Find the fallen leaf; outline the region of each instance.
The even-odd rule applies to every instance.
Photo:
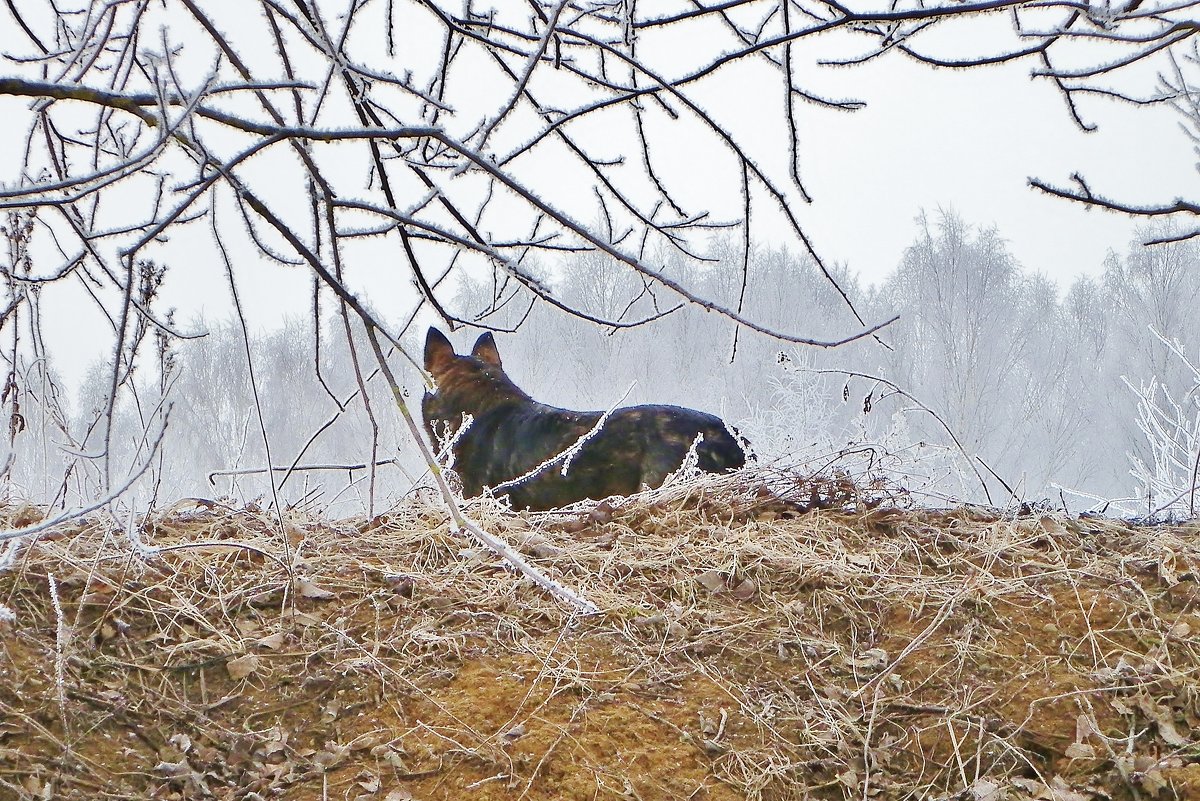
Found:
[[[372,752],[380,745],[379,734],[376,732],[368,732],[360,735],[348,743],[346,747],[352,752],[366,750],[370,749]]]
[[[313,755],[313,761],[318,765],[327,770],[335,766],[345,760],[350,750],[344,746],[331,742],[327,742],[324,750],[320,751]]]
[[[411,598],[413,594],[414,588],[416,583],[414,577],[408,575],[400,574],[385,573],[384,578],[385,582],[392,586],[397,594],[405,598]]]
[[[335,597],[334,593],[319,587],[308,579],[301,578],[297,578],[294,583],[295,592],[301,597],[316,600],[327,600]]]
[[[1069,759],[1091,759],[1095,758],[1094,748],[1090,744],[1077,742],[1068,746],[1065,751],[1065,756]]]
[[[536,533],[530,533],[520,540],[520,547],[531,555],[536,558],[552,558],[561,556],[565,550],[548,541],[545,537]]]
[[[1183,747],[1190,741],[1178,732],[1172,712],[1168,709],[1159,705],[1146,696],[1140,696],[1137,701],[1138,706],[1146,716],[1155,722],[1160,736],[1167,744],[1176,747]]]
[[[191,775],[192,769],[185,759],[178,762],[171,762],[163,761],[154,766],[153,771],[159,775],[169,779],[177,779],[186,777]]]
[[[667,625],[666,633],[669,640],[681,640],[686,639],[690,636],[690,632],[688,628],[677,621],[673,621]]]
[[[970,798],[974,801],[1000,801],[1003,797],[1002,791],[999,785],[987,779],[978,779],[970,786]]]
[[[716,593],[721,592],[727,589],[726,579],[717,571],[711,569],[699,575],[696,579],[699,584],[711,593]]]
[[[1165,788],[1168,784],[1161,771],[1156,768],[1142,774],[1140,783],[1142,788],[1148,792],[1151,796],[1157,797],[1160,791]]]
[[[732,591],[735,598],[745,601],[752,599],[757,592],[757,588],[755,584],[752,580],[747,578],[738,584]]]
[[[83,594],[80,599],[80,603],[86,605],[93,605],[106,606],[110,604],[115,596],[115,588],[107,584],[96,581],[91,583]]]
[[[226,668],[231,678],[235,680],[240,680],[245,678],[255,672],[259,668],[261,660],[256,655],[248,654],[231,660],[226,663]]]
[[[295,623],[307,627],[323,625],[324,621],[320,618],[309,613],[292,610],[284,615]]]
[[[1052,536],[1059,537],[1069,534],[1067,530],[1061,521],[1053,517],[1046,515],[1039,518],[1039,524],[1046,533]]]
[[[1044,784],[1036,780],[1023,777],[1016,777],[1010,780],[1014,786],[1020,789],[1024,790],[1032,795],[1037,793],[1046,786]]]
[[[1100,734],[1099,730],[1093,723],[1090,717],[1085,714],[1080,714],[1076,720],[1076,728],[1075,743],[1083,743],[1093,734]]]
[[[281,648],[287,640],[285,636],[282,632],[278,632],[261,638],[256,641],[257,646],[271,650],[277,650]]]
[[[1089,794],[1085,794],[1077,791],[1062,777],[1056,775],[1039,797],[1049,799],[1049,801],[1093,801],[1093,797]]]
[[[878,670],[884,667],[888,661],[888,656],[885,650],[878,648],[874,648],[864,651],[858,658],[846,657],[844,660],[848,666],[865,670]]]
[[[586,537],[587,541],[598,546],[608,546],[615,542],[618,537],[618,533],[614,531],[606,531],[596,534],[588,534]]]

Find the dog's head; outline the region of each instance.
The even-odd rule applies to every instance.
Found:
[[[460,426],[464,413],[476,418],[499,405],[514,401],[529,401],[528,397],[510,380],[504,371],[493,336],[489,331],[480,336],[469,355],[457,355],[451,343],[439,330],[431,327],[428,332],[424,352],[425,369],[434,380],[435,390],[425,394],[422,400],[422,413],[426,427],[435,442],[448,430],[452,432]]]

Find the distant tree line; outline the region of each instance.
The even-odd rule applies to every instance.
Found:
[[[1192,239],[1110,254],[1097,277],[1080,277],[1063,294],[1053,281],[1016,263],[998,230],[971,226],[951,211],[918,219],[918,234],[893,273],[877,287],[865,287],[844,268],[834,277],[861,313],[874,320],[898,312],[902,319],[873,339],[827,350],[783,345],[692,305],[675,310],[653,286],[590,251],[534,268],[573,307],[614,322],[664,315],[650,324],[621,328],[589,325],[534,300],[528,288],[489,274],[463,276],[446,306],[454,315],[496,330],[506,368],[517,383],[543,402],[585,410],[649,402],[672,403],[718,412],[741,427],[763,460],[808,467],[836,464],[837,453],[869,446],[902,485],[913,481],[934,497],[985,500],[980,478],[993,501],[1051,499],[1077,511],[1121,498],[1124,512],[1150,511],[1186,479],[1188,453],[1195,454],[1200,389],[1194,368],[1200,349],[1200,253]],[[348,511],[408,491],[421,480],[423,468],[381,382],[353,372],[341,318],[333,317],[317,332],[307,319],[249,341],[258,392],[250,381],[242,330],[235,323],[210,324],[203,339],[160,342],[158,370],[138,377],[139,392],[115,411],[111,444],[129,465],[138,449],[147,449],[147,417],[171,405],[167,433],[145,489],[161,503],[186,495],[271,500],[264,472],[240,472],[265,468],[259,409],[275,467],[322,468],[273,473],[282,501]],[[810,258],[782,250],[753,250],[743,277],[738,243],[715,235],[708,268],[666,250],[656,255],[667,276],[765,325],[833,337],[853,322],[846,303]],[[25,431],[17,435],[9,471],[18,493],[40,500],[86,498],[96,477],[73,455],[98,448],[110,370],[98,364],[72,408],[42,401],[56,387],[52,376],[23,382]],[[410,405],[416,409],[423,387],[412,367],[396,364],[409,379]],[[460,351],[469,346],[479,329],[459,330]],[[1138,238],[1170,239],[1170,229],[1142,231]],[[424,328],[408,334],[415,355]],[[357,403],[361,377],[370,403]]]
[[[498,340],[513,376],[539,399],[567,406],[599,409],[631,387],[626,403],[657,401],[695,405],[738,419],[764,456],[798,460],[866,441],[913,456],[898,461],[913,462],[922,446],[956,451],[955,473],[942,489],[956,497],[983,499],[977,480],[964,479],[969,459],[984,478],[993,500],[1048,499],[1079,509],[1121,498],[1130,512],[1158,504],[1134,474],[1139,463],[1154,471],[1154,444],[1139,425],[1139,402],[1183,403],[1181,422],[1197,425],[1198,377],[1162,340],[1175,341],[1194,363],[1200,351],[1200,330],[1193,311],[1200,306],[1200,253],[1192,239],[1144,247],[1144,239],[1170,239],[1171,229],[1143,230],[1125,255],[1110,253],[1098,277],[1080,276],[1063,294],[1050,278],[1018,265],[998,230],[971,226],[952,211],[918,220],[918,235],[892,274],[877,287],[864,287],[844,269],[835,277],[864,316],[875,320],[897,312],[902,318],[878,337],[829,350],[783,347],[769,339],[737,332],[731,322],[696,308],[681,309],[649,326],[616,330],[585,327],[538,306],[530,312],[483,281],[463,281],[454,305],[462,316],[504,329],[522,321],[518,334]],[[734,245],[716,243],[720,263],[707,270],[688,269],[663,253],[668,273],[769,326],[802,326],[818,337],[844,329],[848,316],[845,304],[811,261],[794,253],[766,250],[752,253],[748,288],[743,295]],[[563,260],[552,273],[563,296],[599,316],[635,318],[656,310],[653,292],[591,256]],[[1143,396],[1153,381],[1158,398]],[[947,428],[962,446],[952,448]]]

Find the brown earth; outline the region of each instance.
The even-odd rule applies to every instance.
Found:
[[[125,521],[99,518],[65,524],[21,544],[0,580],[0,602],[16,619],[0,625],[0,798],[437,799],[973,799],[1200,799],[1200,657],[1200,525],[1139,527],[1102,519],[1043,514],[1008,516],[967,508],[938,512],[864,505],[842,489],[833,509],[809,509],[735,488],[692,486],[588,513],[515,515],[481,502],[467,510],[485,529],[508,540],[540,570],[599,605],[601,613],[585,617],[450,528],[438,505],[417,496],[375,520],[327,521],[210,504],[181,506],[133,524],[142,548],[131,545]],[[28,525],[40,512],[9,508],[8,526]]]

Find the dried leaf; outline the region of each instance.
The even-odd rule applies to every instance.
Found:
[[[413,594],[416,582],[413,576],[387,573],[384,577],[385,582],[392,586],[398,595],[405,598],[411,598]]]
[[[1060,776],[1056,775],[1038,797],[1048,799],[1048,801],[1093,801],[1092,795],[1079,792],[1073,789],[1072,785]]]
[[[1188,739],[1180,734],[1176,728],[1174,716],[1171,710],[1159,705],[1147,696],[1142,695],[1137,698],[1137,705],[1144,714],[1156,724],[1160,737],[1168,744],[1174,747],[1182,747],[1188,743]]]
[[[711,593],[716,593],[724,591],[727,587],[726,581],[722,574],[715,570],[710,569],[695,578],[699,584]]]
[[[226,664],[226,668],[231,678],[235,680],[240,680],[245,678],[255,672],[259,667],[261,661],[258,656],[251,654],[246,655],[230,660]]]
[[[1095,753],[1094,748],[1090,744],[1077,742],[1068,746],[1065,751],[1065,756],[1069,759],[1091,759],[1095,758]]]
[[[1068,531],[1060,520],[1048,515],[1044,515],[1039,519],[1039,523],[1042,529],[1049,535],[1053,537],[1061,537],[1067,535]]]
[[[570,520],[563,524],[562,530],[567,533],[580,533],[588,527],[588,520],[581,518]]]
[[[348,743],[346,747],[352,752],[367,750],[373,751],[381,745],[379,732],[368,732],[360,735]]]
[[[1155,718],[1160,737],[1167,743],[1174,747],[1182,747],[1188,744],[1188,738],[1181,735],[1176,728],[1174,720],[1167,714]]]
[[[1155,768],[1145,772],[1141,777],[1140,786],[1152,796],[1157,797],[1160,791],[1166,787],[1168,783],[1159,769]]]
[[[186,777],[192,774],[192,770],[186,759],[175,762],[171,762],[163,761],[154,766],[153,771],[159,775],[169,779],[177,779]]]
[[[308,579],[301,578],[297,578],[294,583],[295,592],[301,597],[316,600],[327,600],[335,597],[334,593],[319,587]]]
[[[531,533],[524,536],[519,542],[520,547],[535,558],[554,558],[560,556],[564,553],[564,549],[553,544],[542,535],[535,533]]]
[[[110,604],[115,596],[116,591],[113,586],[97,581],[93,581],[80,598],[80,603],[86,605],[91,605],[106,606]]]
[[[888,656],[885,650],[878,648],[872,648],[862,653],[858,658],[846,657],[844,661],[848,666],[864,670],[878,670],[884,667],[888,662]]]
[[[288,616],[292,622],[306,627],[321,626],[324,622],[321,618],[306,612],[296,611],[291,611]]]
[[[285,644],[286,640],[285,634],[281,632],[276,633],[261,638],[256,641],[257,645],[263,648],[271,650],[279,650]]]
[[[41,796],[43,786],[39,777],[35,775],[29,775],[24,778],[22,783],[28,792],[35,797]]]
[[[618,538],[618,533],[614,531],[605,531],[595,534],[590,534],[586,536],[587,541],[598,546],[608,546],[615,542]]]
[[[267,738],[256,751],[262,756],[266,757],[281,751],[287,746],[288,736],[278,725],[271,729]]]
[[[1076,726],[1075,743],[1083,743],[1093,734],[1099,734],[1100,732],[1092,722],[1091,718],[1085,714],[1080,714],[1076,720]]]
[[[747,578],[738,584],[732,591],[735,598],[745,601],[752,599],[757,592],[757,588],[755,584],[752,580]]]
[[[332,742],[327,742],[324,749],[313,755],[313,762],[327,770],[339,764],[346,759],[349,753],[349,749],[339,744]]]
[[[613,517],[613,507],[607,502],[603,502],[590,512],[588,514],[588,519],[598,524],[602,525],[611,521]]]
[[[977,780],[970,786],[970,798],[974,801],[1001,801],[1003,797],[1003,792],[1000,786],[994,782],[982,778]]]

